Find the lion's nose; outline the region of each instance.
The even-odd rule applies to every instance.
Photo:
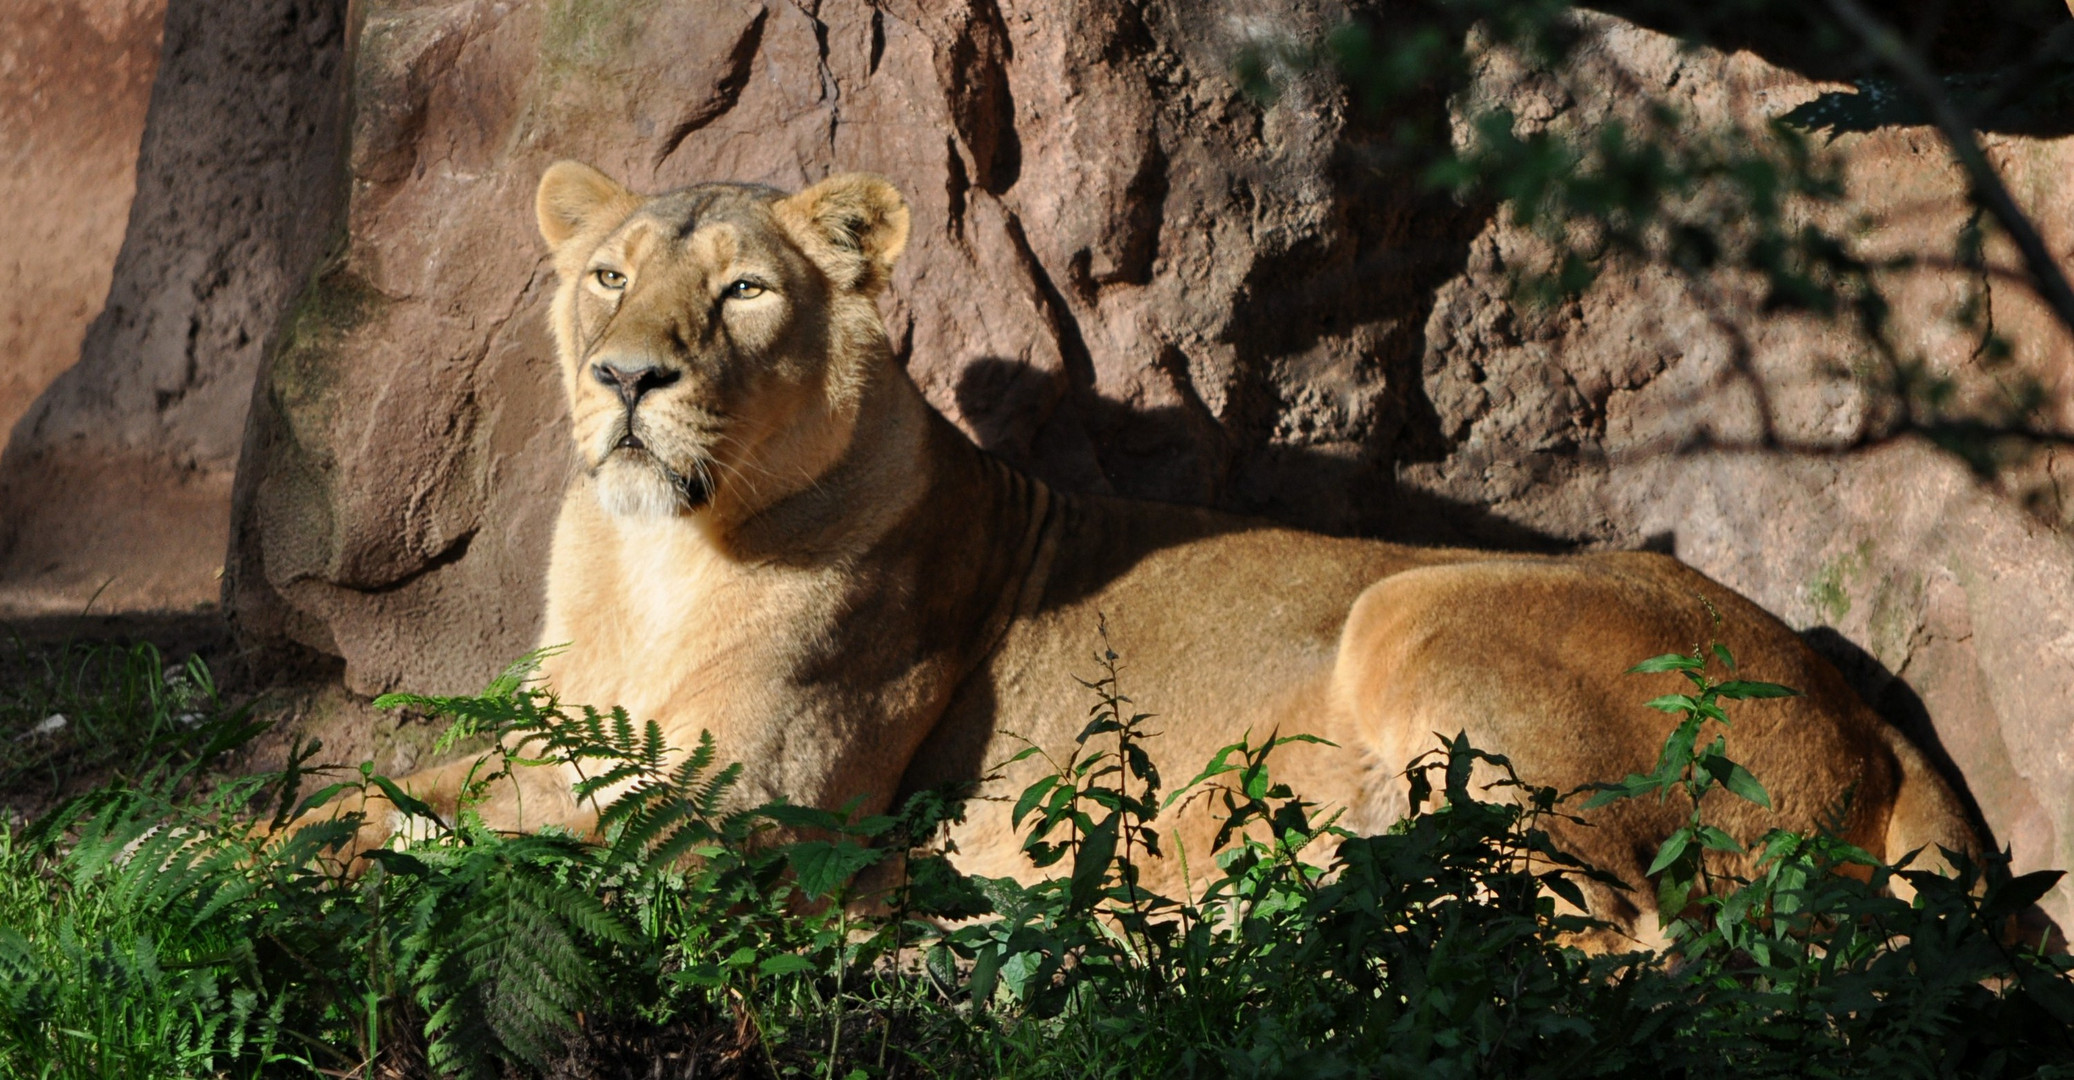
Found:
[[[598,382],[614,389],[623,403],[631,410],[643,396],[650,391],[673,384],[681,377],[679,372],[651,364],[639,366],[622,366],[608,361],[592,364],[592,372]]]

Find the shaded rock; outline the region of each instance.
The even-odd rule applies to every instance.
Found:
[[[342,93],[343,0],[242,0],[229,4],[174,0],[164,9],[163,48],[136,159],[136,190],[102,309],[76,347],[78,361],[47,387],[15,425],[0,464],[0,602],[13,614],[78,613],[91,600],[99,610],[168,610],[215,603],[229,532],[229,506],[253,382],[264,343],[328,238]],[[38,92],[77,95],[80,131],[114,130],[126,121],[123,108],[96,106],[96,95],[120,88],[73,75]],[[133,10],[134,34],[157,36],[156,11]],[[83,204],[44,212],[50,222],[65,222],[89,211]],[[100,220],[120,228],[119,207],[96,205]]]
[[[0,147],[5,147],[5,169],[0,171],[0,198],[11,209],[0,229],[0,385],[0,432],[8,432],[50,381],[77,359],[81,338],[106,295],[134,185],[136,160],[152,79],[157,67],[163,0],[23,0],[0,11]]]
[[[52,381],[79,358],[82,339],[107,295],[133,193],[139,144],[159,52],[164,0],[22,0],[0,9],[0,204],[10,208],[0,223],[0,436],[10,432]],[[36,566],[0,572],[0,612],[37,607]],[[0,502],[0,553],[7,550],[8,522],[22,511]],[[83,595],[65,602],[75,611],[85,599]]]

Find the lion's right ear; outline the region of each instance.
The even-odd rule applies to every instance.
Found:
[[[562,160],[551,165],[542,176],[536,196],[536,215],[540,233],[551,248],[558,249],[572,237],[608,214],[623,218],[641,205],[639,197],[597,169],[573,160]]]
[[[842,285],[868,294],[876,293],[890,279],[892,268],[909,240],[910,212],[895,186],[882,178],[871,174],[851,173],[833,176],[773,204],[773,212],[814,259]]]

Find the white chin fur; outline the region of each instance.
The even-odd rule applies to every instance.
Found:
[[[596,491],[602,508],[610,515],[627,518],[672,518],[685,510],[682,495],[658,469],[633,467],[628,463],[610,463],[596,477]]]

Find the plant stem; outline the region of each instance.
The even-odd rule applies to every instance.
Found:
[[[832,1031],[829,1051],[824,1070],[824,1077],[832,1080],[838,1059],[842,1029],[842,1014],[843,978],[846,967],[845,947],[847,943],[847,887],[837,893],[838,911],[838,935],[836,943],[836,986],[831,1002]]]

